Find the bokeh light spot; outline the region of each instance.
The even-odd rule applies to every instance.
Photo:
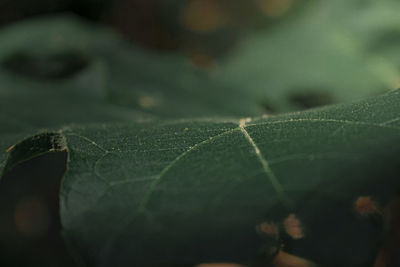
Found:
[[[44,235],[49,229],[51,223],[49,210],[44,201],[37,197],[27,197],[22,199],[17,203],[14,214],[15,224],[18,231],[20,234],[27,236],[35,237]]]
[[[263,13],[267,16],[272,17],[276,17],[284,15],[292,6],[293,4],[293,0],[258,0],[257,3],[262,13]]]
[[[181,16],[181,22],[184,27],[189,30],[199,33],[206,33],[215,31],[223,27],[227,22],[229,17],[225,11],[220,7],[217,1],[207,0],[192,0],[182,9]]]

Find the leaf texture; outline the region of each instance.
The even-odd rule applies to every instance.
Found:
[[[333,266],[348,263],[352,266],[364,266],[374,258],[382,229],[370,218],[361,217],[354,212],[353,203],[359,196],[371,196],[384,206],[397,192],[400,186],[398,178],[400,129],[399,111],[400,91],[393,92],[357,103],[334,106],[302,112],[262,118],[229,120],[217,119],[106,123],[87,126],[73,125],[61,128],[55,133],[65,140],[69,155],[67,170],[62,182],[60,211],[65,239],[88,266],[127,266],[190,265],[206,262],[227,261],[250,264],[268,250],[266,239],[256,231],[256,226],[264,221],[273,221],[280,225],[289,214],[295,213],[304,227],[304,238],[298,241],[291,240],[289,250],[299,256],[310,259],[324,266]],[[43,136],[39,135],[16,145],[10,153],[8,162],[25,159],[20,152],[30,148],[35,150]]]

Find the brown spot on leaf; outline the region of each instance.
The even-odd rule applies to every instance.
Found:
[[[364,216],[368,215],[377,214],[381,214],[382,212],[382,210],[377,202],[373,200],[370,196],[361,196],[357,198],[357,199],[354,203],[354,208],[357,213]]]
[[[277,255],[274,260],[273,262],[273,266],[278,267],[316,267],[316,264],[308,260],[292,255],[281,250]]]
[[[201,263],[203,264],[199,264],[194,267],[244,267],[243,265],[232,263]]]
[[[290,236],[294,239],[300,239],[304,237],[304,235],[301,223],[295,214],[289,214],[284,221],[284,226],[285,230],[289,236]]]
[[[266,222],[264,222],[257,226],[257,232],[261,233],[259,234],[264,234],[275,239],[278,239],[279,237],[279,231],[277,226],[275,225],[277,224]]]

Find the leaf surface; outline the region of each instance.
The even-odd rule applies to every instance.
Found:
[[[323,266],[337,266],[341,265],[364,266],[374,259],[383,228],[371,217],[362,217],[353,210],[353,203],[361,196],[370,196],[384,206],[399,189],[398,171],[400,146],[400,91],[393,92],[357,103],[333,106],[302,112],[262,118],[234,120],[215,119],[108,123],[89,125],[72,125],[60,128],[53,133],[42,133],[17,144],[9,153],[7,167],[40,153],[55,150],[68,150],[69,156],[67,170],[62,182],[60,212],[66,241],[88,266],[128,266],[191,265],[203,262],[235,262],[247,264],[264,257],[275,244],[256,231],[257,225],[266,221],[283,226],[286,218],[299,218],[305,237],[294,241],[280,227],[279,234],[286,243],[285,250],[303,258],[307,258]]]

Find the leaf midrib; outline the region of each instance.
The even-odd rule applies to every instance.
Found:
[[[161,171],[159,175],[155,178],[139,206],[138,211],[140,212],[144,212],[154,190],[168,171],[184,157],[191,152],[204,145],[218,138],[237,131],[241,131],[253,149],[262,166],[264,171],[278,196],[278,199],[286,206],[290,205],[288,204],[282,186],[272,170],[268,161],[262,154],[258,147],[246,129],[249,127],[254,127],[262,125],[287,123],[302,122],[309,122],[338,123],[356,126],[368,126],[380,128],[400,130],[400,127],[386,125],[386,123],[394,121],[400,118],[393,119],[379,124],[360,121],[356,121],[332,119],[328,119],[320,118],[316,119],[308,118],[303,119],[293,119],[264,122],[254,123],[255,124],[241,125],[244,120],[240,120],[237,127],[211,137],[190,147],[190,148],[179,155],[165,167]]]

